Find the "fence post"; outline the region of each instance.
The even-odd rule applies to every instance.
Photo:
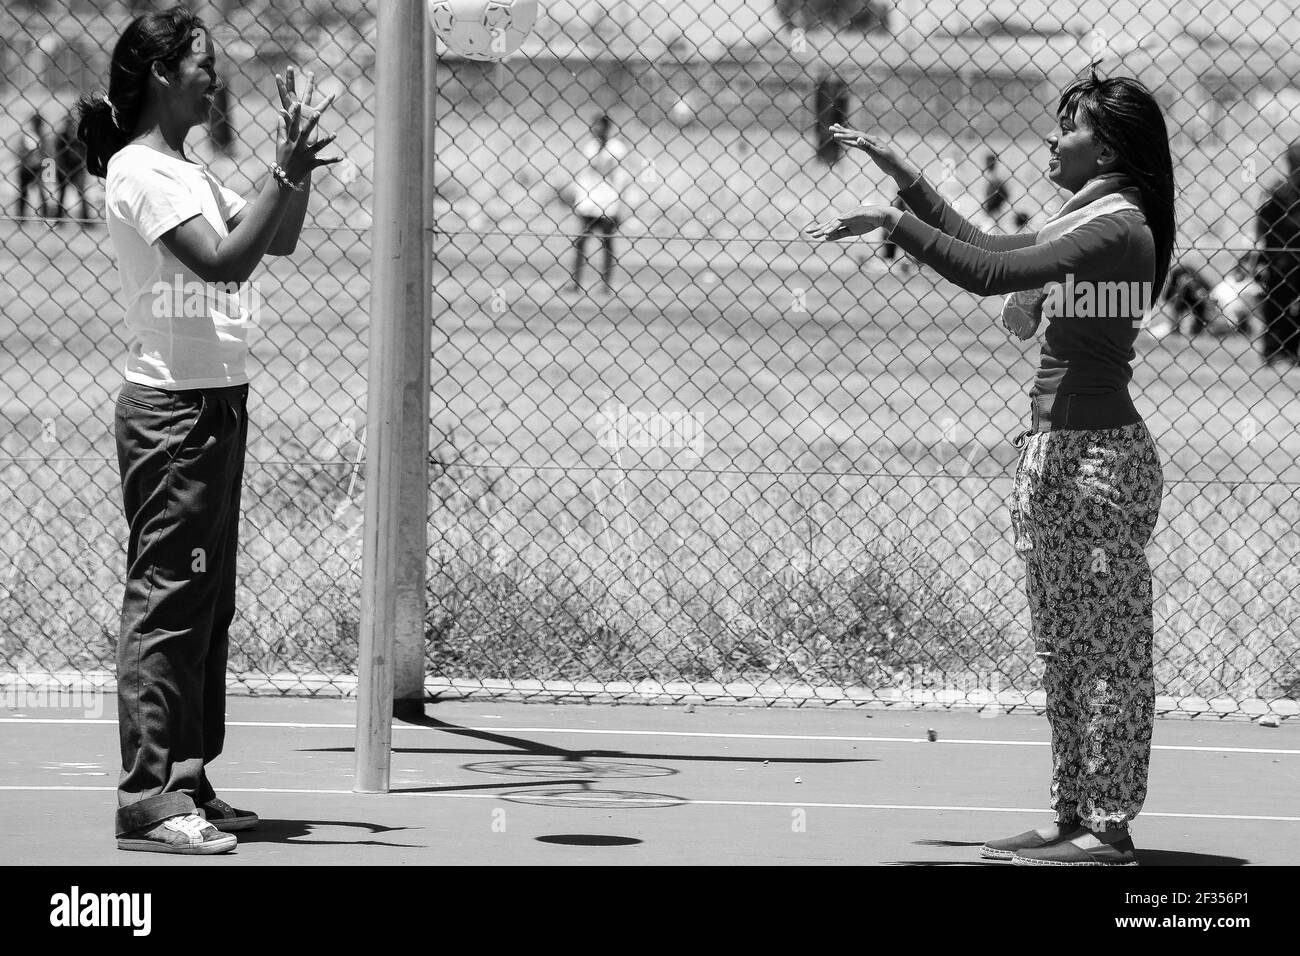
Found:
[[[421,16],[420,72],[408,88],[421,107],[420,126],[412,135],[419,140],[421,155],[418,175],[423,186],[418,267],[409,261],[407,273],[419,281],[407,303],[411,319],[404,326],[406,360],[415,366],[407,369],[403,400],[401,452],[402,488],[400,510],[405,519],[397,575],[398,600],[395,662],[394,715],[407,719],[424,715],[425,620],[427,607],[431,327],[432,305],[432,174],[433,160],[434,40],[427,16]]]
[[[361,601],[355,791],[387,792],[391,759],[391,727],[399,660],[398,633],[411,621],[410,554],[418,554],[419,600],[423,601],[426,512],[424,494],[418,495],[418,515],[404,511],[417,508],[417,497],[409,493],[417,470],[410,465],[412,428],[407,426],[423,382],[427,402],[428,353],[413,355],[413,343],[424,341],[423,324],[429,295],[425,286],[424,239],[423,97],[415,92],[424,88],[424,4],[411,0],[379,0],[377,16],[371,306],[367,395],[366,474]],[[419,423],[421,465],[427,457],[427,417]]]

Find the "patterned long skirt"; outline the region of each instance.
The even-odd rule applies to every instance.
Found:
[[[1164,482],[1159,455],[1146,425],[1142,423],[1114,429],[1031,432],[1022,435],[1012,506],[1015,547],[1025,560],[1034,650],[1045,662],[1044,682],[1052,741],[1053,767],[1049,801],[1060,823],[1078,822],[1095,831],[1125,826],[1139,813],[1146,796],[1154,707],[1152,577],[1145,550],[1159,515]]]

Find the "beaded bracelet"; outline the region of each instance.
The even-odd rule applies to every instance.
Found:
[[[292,190],[300,192],[303,191],[303,186],[292,182],[283,168],[277,163],[273,162],[269,164],[269,168],[276,181]]]

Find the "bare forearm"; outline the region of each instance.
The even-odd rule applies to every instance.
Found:
[[[301,192],[292,192],[278,230],[268,250],[270,255],[289,255],[294,252],[304,223],[310,195],[311,181],[308,177],[303,183]]]
[[[231,233],[218,242],[213,260],[208,264],[209,280],[243,282],[248,278],[276,239],[290,206],[292,192],[281,187],[269,174],[267,182],[250,207],[248,213]]]

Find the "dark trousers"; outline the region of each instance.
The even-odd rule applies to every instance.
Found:
[[[19,218],[27,215],[28,201],[28,192],[34,193],[35,197],[31,204],[32,216],[47,216],[49,211],[43,182],[41,177],[42,169],[39,165],[33,168],[26,165],[20,165],[18,180],[18,194],[16,214]]]
[[[152,826],[172,815],[189,812],[214,797],[204,766],[222,752],[225,728],[225,674],[234,604],[240,492],[247,435],[247,386],[170,392],[127,382],[115,403],[115,432],[125,514],[129,528],[127,575],[118,648],[118,716],[122,761],[116,820],[117,835]]]
[[[1267,360],[1278,356],[1300,359],[1300,290],[1286,285],[1266,287],[1260,303],[1261,318],[1263,327],[1260,345],[1262,353]]]
[[[613,257],[613,237],[618,224],[614,217],[579,215],[583,225],[583,232],[575,240],[575,259],[573,273],[573,280],[576,286],[580,281],[582,269],[586,259],[585,250],[587,238],[599,228],[603,234],[604,257],[602,275],[605,285],[609,285],[612,277]]]

